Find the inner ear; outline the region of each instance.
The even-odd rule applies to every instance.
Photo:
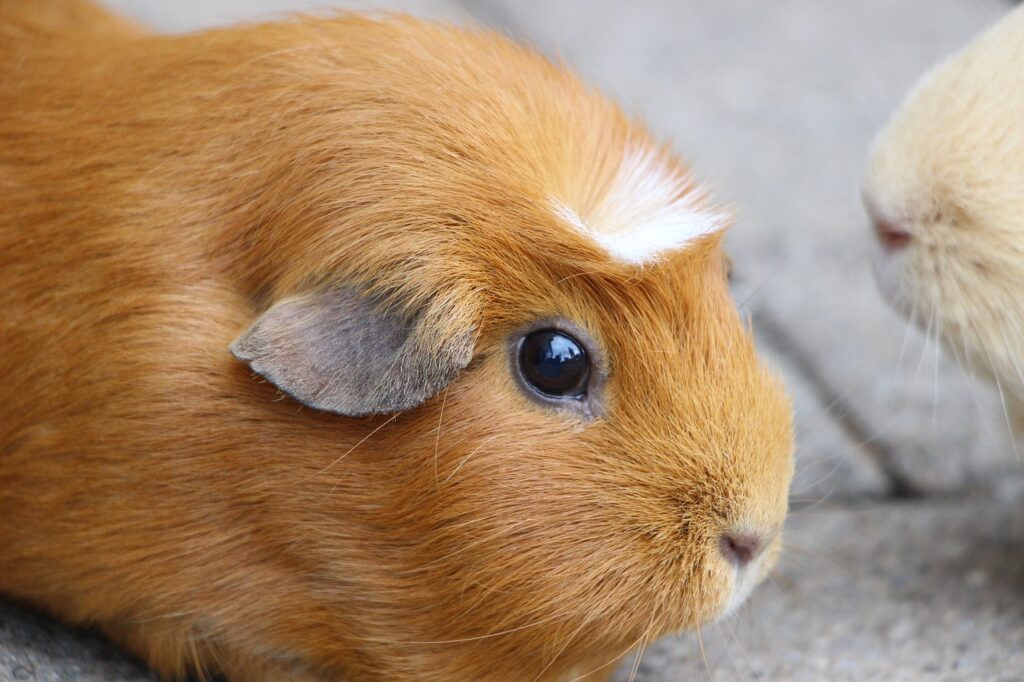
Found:
[[[387,307],[349,287],[282,300],[263,314],[229,347],[235,357],[249,364],[251,369],[303,404],[324,411],[353,417],[397,412],[418,406],[445,388],[473,358],[474,330],[427,330],[419,324],[424,315],[409,315]]]

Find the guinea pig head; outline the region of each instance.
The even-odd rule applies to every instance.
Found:
[[[897,309],[923,327],[938,333],[954,356],[1000,382],[1010,396],[1024,396],[1024,376],[1020,367],[1024,356],[1024,307],[1021,295],[1024,272],[1024,129],[1020,124],[1024,106],[1024,12],[1019,8],[958,54],[941,63],[918,84],[873,143],[863,187],[864,200],[875,231],[874,264],[881,292]]]
[[[598,666],[665,632],[698,626],[738,606],[775,563],[792,471],[791,409],[777,379],[762,366],[728,291],[720,242],[726,222],[681,164],[611,104],[538,56],[487,35],[400,25],[374,26],[397,35],[386,43],[401,51],[421,40],[438,56],[430,65],[391,63],[368,83],[355,121],[372,121],[376,131],[342,130],[344,143],[292,188],[287,207],[249,236],[240,271],[264,297],[231,351],[265,382],[238,366],[238,392],[265,415],[250,422],[275,425],[260,446],[277,448],[288,465],[273,494],[296,520],[297,537],[337,621],[313,641],[338,641],[348,654],[320,649],[315,663],[372,676],[394,661],[426,660],[455,679],[541,679],[586,659]]]

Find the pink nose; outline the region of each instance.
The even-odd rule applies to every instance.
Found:
[[[883,248],[889,252],[896,252],[910,245],[912,238],[911,234],[896,221],[890,218],[872,214],[872,219],[873,227],[876,237]]]
[[[722,535],[719,545],[721,552],[726,559],[738,567],[742,567],[748,564],[760,553],[764,546],[763,540],[757,536],[744,534],[730,534]]]

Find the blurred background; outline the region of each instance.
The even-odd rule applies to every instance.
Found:
[[[797,408],[798,451],[786,556],[777,572],[742,611],[697,635],[682,636],[650,646],[636,669],[637,680],[1024,680],[1024,466],[1011,438],[999,396],[950,362],[935,345],[888,310],[875,291],[867,256],[871,237],[859,203],[859,177],[871,138],[918,77],[936,60],[956,49],[1011,8],[1009,0],[650,0],[626,3],[609,0],[393,0],[363,3],[295,0],[103,0],[107,4],[160,30],[176,32],[332,7],[399,10],[446,21],[483,23],[562,59],[670,141],[719,198],[735,206],[738,220],[727,241],[735,265],[734,290],[738,305],[751,317],[761,350],[783,373]],[[66,631],[11,606],[0,612],[0,680],[149,680],[91,635]]]

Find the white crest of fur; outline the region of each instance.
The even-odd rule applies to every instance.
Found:
[[[721,230],[725,224],[724,215],[701,207],[705,195],[703,191],[694,186],[691,179],[675,170],[656,152],[647,148],[631,150],[624,156],[608,195],[586,220],[564,202],[555,198],[551,199],[552,208],[559,217],[595,241],[613,257],[632,264],[642,265],[656,260],[661,253],[682,248],[699,238]]]

